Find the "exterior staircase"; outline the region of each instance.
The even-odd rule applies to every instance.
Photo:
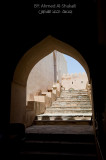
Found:
[[[93,126],[88,124],[91,120],[92,113],[92,109],[91,105],[90,100],[87,94],[87,91],[79,90],[71,90],[67,91],[62,91],[60,97],[54,102],[53,102],[52,106],[47,108],[44,114],[38,115],[33,123],[38,125],[33,125],[26,129],[25,137],[24,141],[20,144],[19,155],[17,156],[19,160],[31,160],[36,159],[43,160],[41,159],[52,160],[71,160],[97,160],[98,158],[97,152],[96,148],[95,137],[93,130]],[[75,125],[71,125],[69,124],[71,124],[76,124]],[[83,124],[87,124],[88,125],[83,125]],[[77,124],[79,124],[81,125],[76,125]]]
[[[61,93],[60,97],[54,102],[53,102],[51,107],[46,108],[46,110],[44,114],[37,115],[35,118],[34,123],[34,124],[39,125],[55,125],[78,124],[89,124],[91,123],[92,115],[92,109],[91,102],[88,95],[86,90],[63,90]]]

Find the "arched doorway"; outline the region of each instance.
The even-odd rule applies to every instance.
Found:
[[[38,61],[39,61],[50,53],[54,51],[54,50],[58,50],[58,51],[68,55],[72,57],[78,61],[84,68],[87,74],[89,83],[91,82],[90,73],[89,68],[86,62],[79,52],[76,49],[69,45],[59,40],[58,40],[51,36],[49,36],[43,40],[39,43],[26,52],[26,54],[22,57],[17,66],[14,74],[11,91],[11,109],[10,118],[10,122],[15,123],[21,123],[25,124],[26,108],[26,91],[27,79],[29,74],[31,70]]]

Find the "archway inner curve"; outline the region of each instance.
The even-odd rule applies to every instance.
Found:
[[[70,56],[77,60],[83,67],[85,70],[87,74],[89,82],[90,82],[90,75],[89,68],[85,60],[82,56],[76,49],[69,45],[59,40],[58,40],[51,36],[49,36],[43,40],[39,43],[26,52],[26,53],[21,59],[17,66],[14,74],[13,81],[17,82],[17,83],[22,85],[25,86],[27,81],[28,76],[31,70],[37,62],[38,62],[43,58],[55,50],[58,50],[60,52]]]
[[[88,81],[90,82],[90,75],[89,68],[86,62],[79,52],[76,49],[69,45],[59,40],[58,40],[51,36],[49,36],[43,40],[39,43],[26,52],[19,62],[16,68],[13,79],[11,97],[11,110],[10,121],[13,122],[25,123],[26,109],[26,90],[27,80],[30,72],[36,63],[40,61],[43,58],[55,50],[57,50],[62,53],[66,54],[74,58],[75,59],[82,65],[86,72],[88,77]]]

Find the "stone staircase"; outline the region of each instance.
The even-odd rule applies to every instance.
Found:
[[[12,128],[17,130],[13,131],[11,135],[10,133],[10,138],[5,146],[3,155],[3,159],[6,159],[8,155],[8,159],[14,160],[33,160],[37,159],[42,160],[44,159],[49,160],[77,160],[98,160],[98,156],[96,147],[94,131],[93,130],[93,126],[89,125],[59,125],[33,125],[25,129],[25,135],[22,127],[18,127],[15,123],[16,127]]]
[[[72,90],[74,91],[68,90],[70,91],[62,91],[60,97],[54,102],[53,103],[51,107],[46,108],[46,110],[44,114],[38,115],[37,116],[34,122],[34,124],[38,124],[37,125],[33,125],[27,128],[26,129],[25,139],[24,139],[23,143],[21,143],[20,147],[19,156],[19,160],[24,160],[22,159],[31,160],[36,159],[43,160],[41,159],[52,160],[71,160],[97,160],[97,153],[96,149],[95,136],[93,130],[93,126],[91,125],[87,125],[89,124],[91,120],[92,112],[90,100],[87,94],[87,91],[79,90]],[[69,125],[71,124],[75,124],[76,125]]]
[[[92,108],[90,100],[86,90],[63,90],[61,93],[60,97],[54,102],[53,102],[51,107],[46,108],[46,110],[44,114],[37,115],[35,118],[34,123],[34,124],[39,125],[51,125],[56,124],[54,125],[63,124],[90,124],[91,122],[92,112]]]
[[[33,133],[33,131],[29,133],[26,133],[25,141],[21,144],[20,151],[19,160],[24,160],[22,159],[29,160],[37,159],[42,160],[42,159],[51,160],[67,160],[97,160],[97,156],[96,147],[95,141],[94,134],[85,134],[79,133],[81,134],[72,133],[74,134],[58,133],[59,134],[54,133],[50,134],[46,133]],[[50,131],[53,126],[49,126],[49,129]],[[36,129],[35,127],[35,129],[33,128],[35,131]],[[47,128],[48,126],[47,127],[44,128]],[[62,127],[61,125],[60,127]],[[55,127],[54,129],[56,129]],[[69,129],[69,126],[68,127]],[[31,131],[31,128],[30,129]]]

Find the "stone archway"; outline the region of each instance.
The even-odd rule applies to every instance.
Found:
[[[90,72],[88,66],[86,62],[79,52],[76,49],[69,45],[51,36],[49,36],[46,38],[26,52],[19,62],[14,73],[14,74],[11,91],[11,105],[10,122],[13,123],[25,123],[26,107],[26,91],[27,79],[29,74],[31,70],[38,61],[39,61],[50,53],[54,51],[54,50],[58,50],[60,52],[68,55],[74,58],[75,59],[82,65],[86,72],[88,77],[88,81],[90,82]]]

